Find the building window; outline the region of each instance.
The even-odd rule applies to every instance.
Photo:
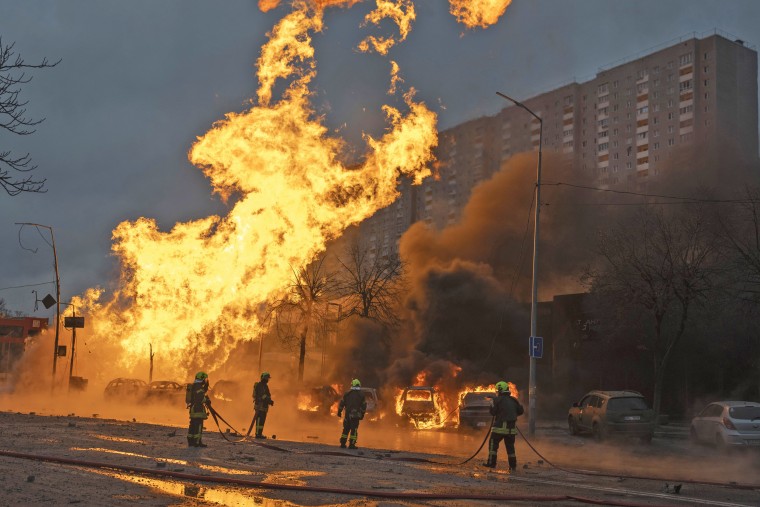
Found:
[[[669,99],[667,105],[668,108],[672,108],[674,106],[674,102],[673,99]]]
[[[693,111],[693,105],[689,105],[680,108],[680,114],[685,114],[689,113]]]
[[[673,138],[669,138],[671,139],[668,139],[668,146],[674,146],[675,142]]]
[[[667,64],[667,68],[670,69],[672,69],[674,65],[674,62],[673,61],[669,61]]]
[[[709,81],[710,80],[706,79],[704,81],[704,86],[707,87],[709,83]]]
[[[609,143],[605,142],[598,145],[598,150],[599,152],[603,151],[607,151],[609,148]]]
[[[679,57],[679,66],[683,66],[687,65],[692,62],[693,58],[693,54],[691,53],[687,53],[682,55]]]
[[[682,82],[679,84],[679,91],[681,92],[692,89],[692,82],[691,80],[687,80]]]
[[[673,120],[674,116],[674,113],[670,112],[668,114],[668,120]]]
[[[660,104],[654,104],[654,112],[658,112],[660,109]]]
[[[653,149],[655,150],[659,149],[660,146],[659,142],[655,142],[653,145]]]
[[[686,134],[682,134],[680,137],[680,141],[682,142],[686,142],[691,140],[692,136],[691,132]]]
[[[668,128],[668,132],[669,134],[673,133],[674,129],[673,125],[669,125]]]
[[[608,83],[604,83],[598,86],[597,95],[601,96],[605,95],[609,93],[609,88]]]
[[[648,114],[648,106],[644,106],[637,109],[637,114],[639,115],[643,115]]]

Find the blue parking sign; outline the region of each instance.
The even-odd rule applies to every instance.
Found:
[[[543,337],[533,337],[533,336],[529,338],[529,356],[536,358],[542,358],[543,354]]]

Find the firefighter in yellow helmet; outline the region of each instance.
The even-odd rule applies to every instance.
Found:
[[[196,374],[194,382],[187,385],[186,392],[186,403],[189,410],[189,425],[187,437],[188,447],[208,447],[202,441],[203,426],[204,420],[208,418],[208,412],[207,407],[211,405],[210,400],[207,395],[209,387],[208,375],[201,371]]]
[[[501,441],[504,440],[508,458],[509,470],[514,471],[517,466],[515,447],[515,440],[517,432],[516,423],[517,417],[524,413],[524,409],[517,399],[511,396],[508,383],[504,381],[496,382],[497,395],[489,412],[495,417],[491,430],[489,445],[488,461],[483,465],[490,468],[496,468],[498,447]]]
[[[255,430],[255,438],[262,439],[267,438],[263,434],[263,430],[269,407],[274,405],[268,385],[271,375],[265,371],[260,375],[260,381],[255,383],[253,389],[254,416]]]
[[[343,431],[340,438],[340,447],[345,448],[348,439],[350,449],[357,449],[356,443],[358,436],[358,428],[360,420],[363,419],[367,408],[366,400],[364,394],[361,390],[361,382],[357,379],[352,379],[350,390],[345,393],[339,404],[337,414],[339,418],[345,409],[345,417],[343,423]]]

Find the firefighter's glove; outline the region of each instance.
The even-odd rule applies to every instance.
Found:
[[[342,412],[340,411],[339,412],[338,410],[337,415],[339,418],[342,416]]]
[[[208,407],[211,407],[211,400],[207,398],[205,402]]]
[[[274,401],[270,399],[269,401],[269,405],[272,406],[274,405]]]

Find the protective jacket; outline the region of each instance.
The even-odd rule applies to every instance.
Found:
[[[253,398],[254,408],[256,411],[267,412],[270,405],[274,404],[271,398],[271,394],[267,383],[260,381],[254,384],[253,393]]]
[[[524,409],[517,399],[513,397],[508,393],[501,393],[494,399],[493,406],[490,408],[490,412],[495,418],[492,429],[492,433],[516,434],[515,423],[518,416],[524,414]]]
[[[208,412],[205,406],[210,405],[210,400],[207,396],[208,387],[208,382],[204,381],[196,381],[191,384],[187,384],[186,393],[186,402],[189,409],[189,414],[191,419],[204,419],[208,418]]]
[[[345,393],[338,406],[338,416],[345,410],[345,419],[363,419],[367,406],[365,397],[359,388],[350,388],[352,389]]]

